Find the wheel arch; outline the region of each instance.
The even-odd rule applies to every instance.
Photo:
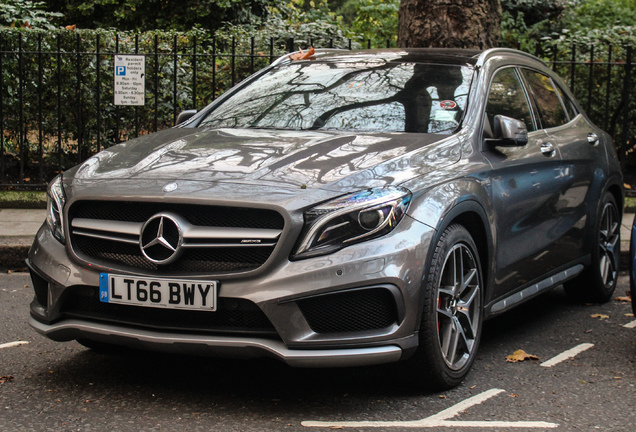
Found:
[[[489,264],[493,255],[493,249],[494,245],[488,217],[485,210],[481,204],[474,199],[467,199],[458,203],[449,210],[440,221],[436,229],[438,235],[435,241],[431,245],[430,257],[432,255],[437,239],[444,231],[447,227],[455,223],[462,225],[467,229],[476,245],[479,258],[479,262],[482,269],[483,280],[485,291],[485,297],[487,297],[488,290],[486,288],[490,279],[491,270]]]
[[[624,196],[622,188],[619,184],[615,183],[610,183],[607,188],[607,191],[612,194],[619,208],[620,215],[622,215],[624,210],[624,200],[623,196]]]

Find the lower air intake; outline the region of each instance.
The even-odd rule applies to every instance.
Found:
[[[397,310],[394,297],[389,290],[382,288],[370,288],[318,296],[297,301],[297,303],[312,330],[317,333],[328,333],[353,332],[386,328],[397,322]]]

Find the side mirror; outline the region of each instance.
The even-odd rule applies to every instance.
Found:
[[[176,125],[178,125],[188,120],[192,117],[197,113],[197,110],[191,109],[192,110],[187,110],[180,112],[177,118],[175,126]]]
[[[528,135],[527,128],[524,122],[502,115],[496,115],[494,118],[493,132],[494,136],[493,144],[497,146],[510,147],[525,146],[528,141]]]

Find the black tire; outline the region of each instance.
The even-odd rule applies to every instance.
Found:
[[[424,288],[423,310],[419,335],[419,348],[411,360],[411,370],[422,385],[431,390],[445,390],[459,385],[465,378],[469,372],[475,359],[481,336],[483,312],[483,283],[482,270],[476,246],[469,232],[461,225],[453,224],[446,229],[438,240],[427,276]]]
[[[611,193],[606,192],[600,205],[595,223],[594,238],[591,251],[591,263],[582,273],[573,279],[564,283],[564,288],[569,297],[573,300],[583,302],[606,302],[611,298],[616,288],[618,276],[620,253],[620,214],[615,199]]]

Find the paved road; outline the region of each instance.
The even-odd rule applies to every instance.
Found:
[[[58,344],[38,336],[26,325],[27,305],[32,296],[29,277],[24,273],[0,274],[0,378],[0,431],[326,431],[333,427],[359,431],[441,430],[446,431],[550,431],[633,431],[636,423],[636,329],[623,327],[633,321],[629,304],[614,301],[601,305],[576,305],[569,303],[559,288],[518,309],[487,323],[480,353],[468,380],[456,389],[442,393],[427,393],[410,387],[395,366],[332,370],[293,369],[273,361],[234,361],[148,353],[98,354],[73,343]],[[505,357],[520,348],[541,359],[508,364]],[[582,352],[549,368],[541,364],[576,346]],[[618,292],[622,294],[627,288],[627,278],[622,276]],[[608,318],[592,318],[598,313]]]

